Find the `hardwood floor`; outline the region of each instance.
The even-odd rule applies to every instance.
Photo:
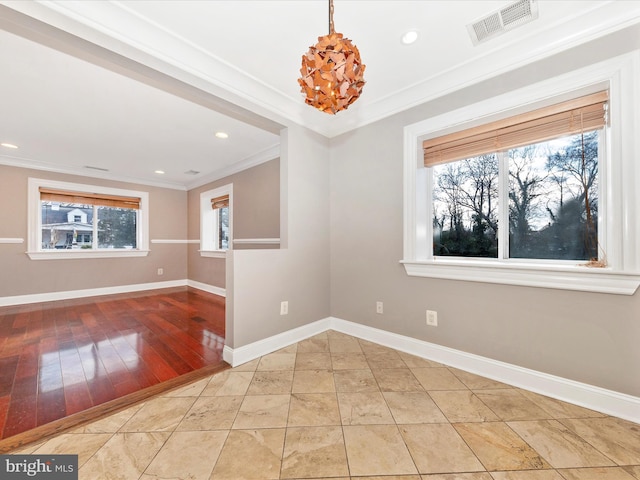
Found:
[[[36,429],[44,434],[43,426],[55,424],[54,430],[60,428],[60,421],[67,417],[86,422],[92,415],[85,412],[107,413],[153,393],[182,383],[180,379],[191,379],[225,367],[222,358],[225,330],[225,307],[224,298],[194,289],[182,287],[169,289],[6,307],[0,309],[0,441]]]

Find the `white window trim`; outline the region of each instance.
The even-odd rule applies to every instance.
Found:
[[[127,257],[138,257],[147,256],[149,252],[149,197],[148,192],[137,191],[99,186],[73,183],[35,178],[28,178],[28,249],[26,253],[32,260],[104,258]],[[134,249],[62,250],[42,250],[41,244],[42,216],[40,212],[40,187],[46,187],[78,192],[93,193],[99,193],[111,195],[135,197],[140,198],[140,207],[138,211],[137,234],[137,242],[138,248]]]
[[[640,128],[640,52],[636,51],[506,94],[496,97],[404,127],[404,229],[403,264],[408,275],[435,278],[595,292],[632,295],[640,284],[640,191],[636,188],[640,183],[640,166],[637,161],[640,155],[640,136],[636,135]],[[580,265],[512,260],[499,262],[485,259],[470,259],[434,257],[431,250],[432,238],[426,184],[430,181],[423,165],[422,141],[427,138],[513,115],[555,97],[568,96],[575,92],[591,93],[605,87],[610,91],[609,112],[613,128],[609,130],[606,142],[608,167],[601,171],[600,182],[606,185],[606,218],[603,242],[606,246],[608,266],[604,268],[590,268]]]
[[[217,258],[226,258],[227,251],[232,249],[233,241],[233,184],[228,184],[221,187],[200,193],[200,248],[199,252],[202,257]],[[229,250],[221,250],[213,247],[217,244],[216,232],[214,226],[216,219],[214,210],[211,207],[211,199],[225,195],[229,195]]]

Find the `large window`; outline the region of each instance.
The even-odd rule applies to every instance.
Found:
[[[33,258],[83,258],[95,256],[147,255],[146,217],[147,193],[141,192],[35,179],[29,179],[30,191],[30,248],[29,255]]]
[[[637,133],[640,93],[635,76],[640,58],[634,53],[435,117],[405,128],[405,157],[404,266],[409,275],[449,279],[627,294],[633,294],[640,283],[640,210],[640,195],[636,193],[640,175],[636,159],[640,150]]]
[[[425,165],[432,176],[432,201],[430,207],[433,224],[433,256],[494,258],[500,260],[517,259],[588,261],[592,265],[604,265],[607,259],[598,235],[599,163],[604,154],[605,127],[607,122],[608,92],[603,91],[488,124],[424,141]]]

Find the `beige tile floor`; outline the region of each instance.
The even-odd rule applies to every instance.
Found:
[[[78,453],[81,480],[119,479],[128,480],[174,479],[215,480],[269,479],[470,480],[640,480],[640,426],[399,352],[330,330],[254,361],[152,399],[127,410],[15,453]]]

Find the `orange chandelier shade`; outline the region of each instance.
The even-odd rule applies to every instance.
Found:
[[[301,76],[298,80],[306,103],[326,113],[333,114],[345,109],[359,98],[365,83],[363,76],[366,66],[362,63],[358,49],[349,39],[343,38],[343,34],[335,32],[333,26],[333,0],[330,0],[330,31],[329,35],[318,37],[318,42],[315,46],[311,46],[306,54],[302,56]]]

